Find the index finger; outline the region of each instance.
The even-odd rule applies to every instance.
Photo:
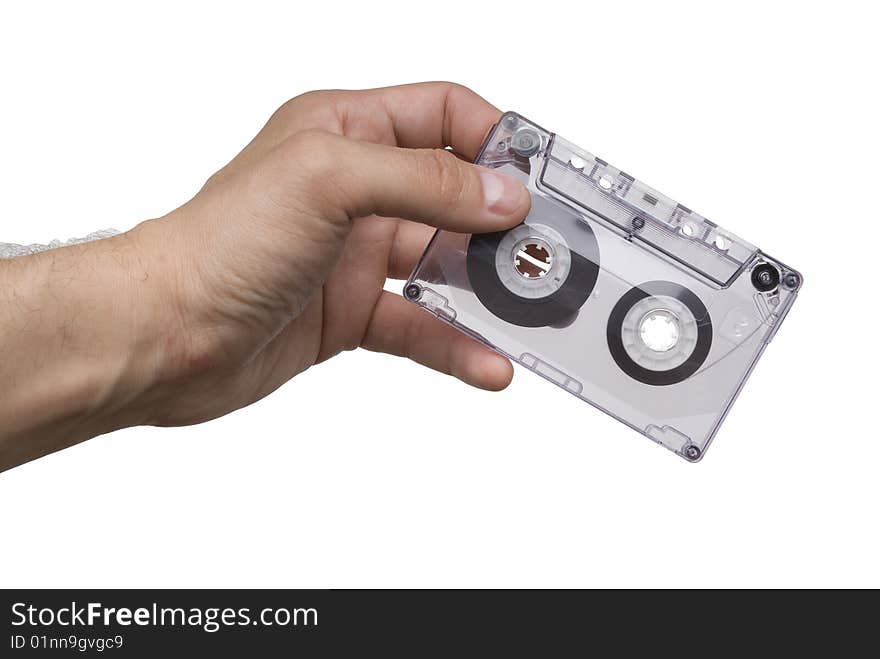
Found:
[[[500,118],[501,111],[467,87],[448,82],[428,82],[365,90],[346,98],[341,109],[350,121],[365,120],[374,121],[383,114],[390,120],[398,146],[412,148],[441,148],[450,147],[457,153],[473,161],[490,129]]]

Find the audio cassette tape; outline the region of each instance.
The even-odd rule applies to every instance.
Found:
[[[490,132],[475,162],[519,179],[531,192],[532,208],[523,223],[505,232],[469,235],[437,231],[403,290],[406,297],[441,319],[691,461],[700,460],[763,351],[787,315],[803,282],[799,273],[693,211],[641,183],[628,174],[516,114],[506,112]]]

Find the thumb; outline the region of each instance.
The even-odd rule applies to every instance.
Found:
[[[323,212],[330,217],[341,216],[352,218],[373,215],[411,219],[440,228],[463,233],[478,233],[504,230],[521,222],[530,209],[530,197],[525,187],[515,179],[494,170],[464,162],[445,149],[408,149],[357,141],[322,131],[307,131],[290,138],[284,148],[292,149],[293,157],[284,159],[298,168],[296,174],[309,176],[311,198],[325,205]]]

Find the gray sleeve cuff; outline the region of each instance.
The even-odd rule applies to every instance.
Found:
[[[82,238],[74,238],[63,242],[58,240],[54,240],[47,244],[38,244],[22,245],[0,242],[0,259],[30,255],[56,248],[89,242],[117,235],[119,232],[112,229],[108,229],[100,231],[94,232]]]

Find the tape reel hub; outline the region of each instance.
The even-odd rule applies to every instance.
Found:
[[[514,249],[514,265],[518,273],[526,279],[543,278],[551,268],[553,260],[553,251],[545,242],[538,239],[526,239],[518,244]]]
[[[621,330],[623,344],[627,354],[635,363],[644,368],[655,371],[665,371],[673,369],[683,364],[693,352],[697,338],[697,324],[693,314],[683,303],[671,296],[647,296],[633,305],[625,315]]]
[[[501,240],[495,253],[495,269],[499,280],[510,292],[522,298],[534,300],[547,297],[557,292],[565,282],[571,269],[571,253],[561,235],[551,227],[540,224],[523,224],[507,232]]]
[[[644,345],[651,350],[657,352],[665,352],[671,349],[678,343],[680,335],[680,327],[678,317],[670,311],[663,309],[657,309],[646,314],[639,323],[639,331],[638,335]]]

